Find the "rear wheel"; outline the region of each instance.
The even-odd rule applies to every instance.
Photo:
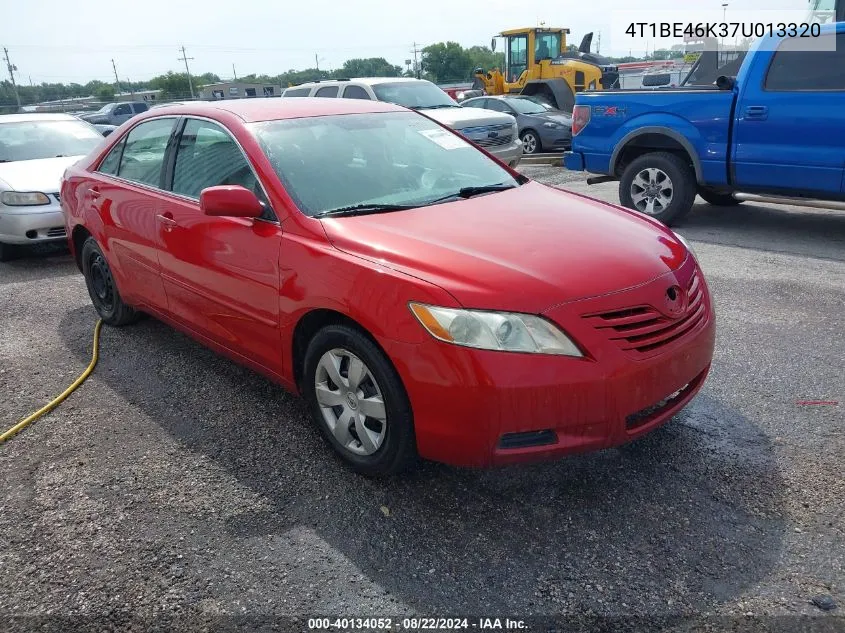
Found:
[[[409,467],[415,460],[416,448],[410,403],[400,379],[386,355],[362,332],[344,325],[331,325],[320,330],[311,341],[306,352],[303,383],[303,390],[314,420],[326,441],[354,470],[369,476],[382,476],[397,473]]]
[[[532,130],[524,130],[520,137],[523,144],[523,152],[528,155],[538,153],[542,151],[542,145],[538,134]]]
[[[694,202],[696,193],[696,181],[692,167],[675,154],[664,152],[655,152],[641,156],[630,163],[625,169],[620,180],[619,189],[620,202],[624,206],[650,216],[668,225],[689,212]]]
[[[718,192],[709,188],[702,187],[698,191],[698,195],[708,203],[715,206],[735,206],[741,204],[742,201],[736,199],[729,193]]]
[[[88,237],[84,243],[81,256],[83,268],[83,272],[90,297],[95,308],[102,320],[107,324],[115,326],[127,325],[137,320],[140,316],[138,312],[123,302],[108,263],[101,249],[93,237]]]

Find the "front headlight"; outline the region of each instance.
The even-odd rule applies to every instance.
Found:
[[[50,199],[46,194],[39,192],[23,192],[7,191],[0,194],[0,200],[4,205],[11,206],[37,206],[50,204]]]
[[[438,340],[458,345],[479,349],[583,357],[581,351],[565,333],[548,321],[538,316],[516,313],[478,311],[440,307],[412,303],[408,306],[426,330]]]
[[[697,262],[697,255],[695,251],[687,240],[683,236],[678,233],[673,231],[674,234],[696,260]]]
[[[564,127],[560,124],[555,122],[544,122],[543,125],[544,127],[554,129],[558,129]]]

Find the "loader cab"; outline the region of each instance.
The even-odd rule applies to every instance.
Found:
[[[505,56],[505,80],[508,84],[517,82],[522,73],[532,68],[542,60],[550,60],[558,58],[566,45],[566,35],[569,29],[532,29],[525,28],[505,31],[491,41],[491,50],[496,51],[500,44]]]

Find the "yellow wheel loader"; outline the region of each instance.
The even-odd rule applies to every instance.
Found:
[[[571,111],[576,93],[585,90],[599,90],[618,87],[618,69],[606,58],[590,52],[592,33],[584,37],[578,51],[568,51],[566,41],[570,29],[556,28],[520,28],[502,32],[491,41],[491,48],[495,51],[498,37],[504,39],[505,67],[487,70],[476,68],[473,72],[473,88],[483,90],[489,95],[518,94],[534,96],[561,110]]]

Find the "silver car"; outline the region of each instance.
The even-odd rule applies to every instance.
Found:
[[[6,261],[19,254],[22,246],[45,242],[66,240],[64,221],[59,202],[59,190],[61,178],[66,168],[86,155],[104,141],[103,135],[90,124],[68,114],[30,114],[0,115],[0,261]]]

